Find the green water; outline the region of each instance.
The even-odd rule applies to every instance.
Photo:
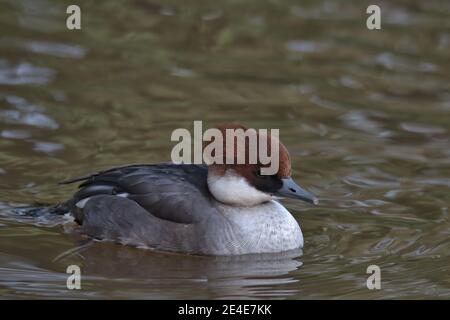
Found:
[[[369,31],[365,26],[367,1],[166,1],[77,1],[82,10],[82,31],[68,31],[65,26],[66,8],[72,1],[40,0],[0,0],[0,298],[285,298],[292,299],[337,298],[379,299],[384,298],[450,298],[450,223],[449,219],[450,157],[450,3],[446,1],[381,1],[383,30]],[[98,242],[76,253],[54,261],[60,254],[80,245],[83,240],[71,224],[50,223],[11,214],[17,206],[55,203],[68,198],[75,190],[74,186],[57,186],[57,182],[73,176],[128,163],[156,163],[170,160],[172,130],[182,127],[191,128],[194,120],[203,120],[205,126],[234,121],[258,128],[280,128],[281,139],[291,152],[295,179],[318,196],[322,203],[316,207],[289,201],[284,202],[300,223],[306,240],[303,253],[228,258],[196,257],[164,254]],[[82,290],[66,290],[66,269],[69,264],[82,266]],[[366,289],[366,268],[373,263],[381,268],[381,290]]]

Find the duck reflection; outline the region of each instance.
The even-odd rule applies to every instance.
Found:
[[[289,285],[298,281],[288,274],[301,267],[302,263],[299,259],[302,254],[302,250],[296,250],[271,254],[257,254],[233,256],[201,256],[151,251],[146,249],[141,249],[116,245],[111,243],[95,242],[90,245],[83,247],[83,251],[75,253],[82,258],[82,271],[84,275],[95,278],[106,278],[110,280],[120,280],[121,285],[127,286],[126,282],[140,282],[146,289],[146,298],[164,299],[164,291],[169,296],[173,297],[174,290],[178,293],[178,298],[247,298],[288,296],[299,292]],[[138,296],[142,297],[142,290]]]

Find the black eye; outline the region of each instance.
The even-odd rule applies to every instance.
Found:
[[[273,193],[272,194],[276,192],[281,188],[283,183],[281,179],[280,179],[275,175],[270,175],[264,174],[261,172],[261,168],[258,168],[258,170],[253,171],[255,178],[252,182],[254,187],[261,191],[269,193]]]

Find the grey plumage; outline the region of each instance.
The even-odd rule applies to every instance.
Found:
[[[84,233],[94,238],[111,240],[135,246],[144,246],[160,250],[178,251],[188,253],[224,255],[280,251],[301,247],[303,243],[300,228],[288,211],[274,201],[249,209],[231,209],[216,201],[209,191],[207,184],[207,166],[197,165],[157,164],[159,165],[134,165],[115,168],[63,182],[64,183],[82,182],[79,189],[71,199],[55,208],[55,212],[64,213],[70,211],[80,225]],[[275,219],[273,226],[283,225],[287,228],[273,228],[270,234],[265,234],[267,223],[271,223],[271,216]],[[248,219],[236,219],[235,214],[240,214],[247,212]],[[257,218],[269,216],[268,221]],[[267,214],[257,214],[260,209]],[[277,235],[277,229],[285,233]]]

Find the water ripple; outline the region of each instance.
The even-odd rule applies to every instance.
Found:
[[[53,80],[57,72],[48,68],[41,67],[37,67],[27,62],[21,62],[15,65],[13,65],[6,61],[0,59],[0,84],[7,85],[22,85],[26,84],[43,85],[47,84]]]

